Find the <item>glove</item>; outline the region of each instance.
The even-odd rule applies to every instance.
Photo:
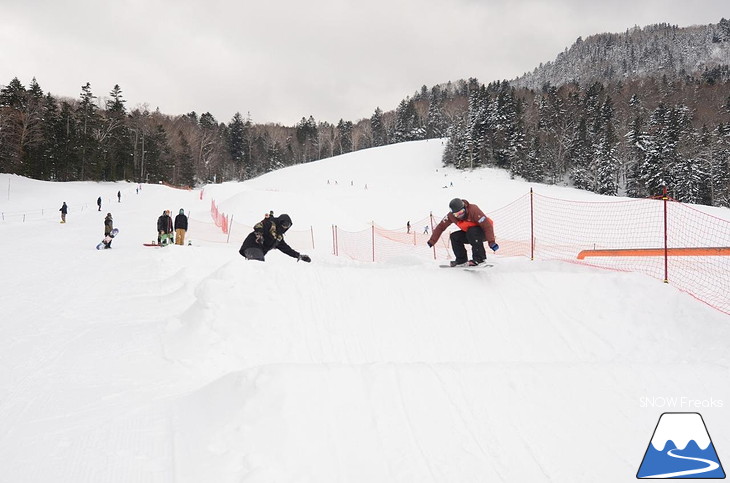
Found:
[[[499,249],[499,245],[495,242],[493,242],[489,244],[490,249],[491,249],[495,252]]]
[[[307,255],[301,254],[298,257],[298,261],[300,260],[308,263],[311,262],[311,258]]]
[[[433,247],[433,243],[432,243],[429,241],[427,241],[427,244],[429,248]]]

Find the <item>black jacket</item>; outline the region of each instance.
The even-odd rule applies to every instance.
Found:
[[[180,229],[186,230],[187,232],[188,226],[188,219],[186,215],[182,214],[178,214],[175,218],[174,222],[174,226],[175,230]]]
[[[255,225],[253,230],[245,239],[239,251],[243,255],[246,249],[257,247],[261,249],[264,254],[273,249],[277,249],[286,254],[294,258],[298,258],[301,254],[293,249],[285,242],[283,237],[285,233],[291,225],[291,220],[288,215],[283,214],[278,217],[273,217],[267,218]]]
[[[168,233],[172,233],[173,225],[172,218],[168,215],[164,214],[159,217],[157,223],[157,228],[158,232]]]
[[[107,216],[104,221],[105,229],[105,236],[110,234],[113,229],[113,220],[111,217]]]

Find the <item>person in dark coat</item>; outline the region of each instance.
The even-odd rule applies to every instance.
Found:
[[[162,244],[163,235],[166,243],[171,242],[173,227],[173,221],[170,215],[170,210],[165,210],[162,215],[158,218],[157,222],[158,240],[157,238],[158,244]]]
[[[61,223],[66,223],[66,216],[68,212],[68,208],[66,202],[63,202],[62,206],[59,211],[61,212]]]
[[[285,242],[284,237],[285,232],[291,227],[292,223],[291,218],[286,214],[282,214],[276,217],[272,216],[267,217],[262,221],[256,224],[253,231],[246,237],[239,251],[242,256],[249,260],[253,260],[264,261],[266,253],[273,249],[277,249],[293,258],[306,262],[311,262],[311,258],[307,255],[301,254],[292,248]]]
[[[104,222],[104,232],[105,240],[111,235],[113,228],[113,221],[111,213],[107,213]],[[111,239],[110,238],[108,242],[104,240],[104,249],[111,249]]]
[[[101,197],[98,197],[97,201],[98,211],[101,211],[102,199]]]
[[[180,245],[184,245],[184,241],[187,229],[188,229],[188,218],[184,213],[184,209],[181,208],[178,215],[176,216],[174,221],[175,237],[175,244]]]
[[[495,253],[500,247],[495,240],[494,230],[492,220],[486,216],[478,206],[460,198],[456,198],[450,201],[450,211],[439,224],[434,227],[431,237],[427,242],[429,247],[433,247],[447,227],[452,224],[456,224],[460,228],[450,234],[451,245],[456,259],[450,262],[451,266],[468,265],[473,266],[482,264],[486,259],[484,244],[485,240]],[[467,259],[466,242],[472,246],[472,260]]]

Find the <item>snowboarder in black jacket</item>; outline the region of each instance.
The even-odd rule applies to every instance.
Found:
[[[173,221],[170,215],[170,210],[165,210],[162,215],[158,218],[157,222],[158,240],[158,245],[163,245],[163,236],[164,238],[164,244],[172,243]]]
[[[62,206],[59,211],[61,212],[61,223],[66,223],[66,216],[68,212],[68,207],[66,203],[67,202],[63,202]]]
[[[184,209],[181,208],[178,215],[176,216],[174,220],[175,240],[175,244],[180,245],[184,245],[184,240],[186,232],[188,228],[188,218],[184,213]]]
[[[311,258],[307,255],[301,254],[289,246],[284,240],[284,234],[291,227],[292,223],[291,218],[286,214],[282,214],[277,217],[270,216],[255,225],[253,230],[245,239],[239,251],[239,253],[247,259],[252,260],[264,261],[264,258],[267,252],[273,249],[277,249],[293,258],[306,262],[311,262]]]

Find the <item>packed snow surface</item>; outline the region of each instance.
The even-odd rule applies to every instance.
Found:
[[[372,149],[277,171],[246,182],[206,186],[203,192],[128,183],[48,183],[0,174],[0,258],[0,481],[12,483],[403,482],[633,481],[660,415],[668,411],[701,412],[722,462],[730,460],[729,376],[730,318],[668,285],[643,275],[600,270],[574,264],[489,255],[495,267],[476,272],[438,268],[438,261],[406,254],[383,263],[353,261],[332,255],[331,225],[358,231],[372,222],[395,230],[432,212],[440,218],[452,197],[466,197],[488,213],[524,195],[532,186],[491,168],[464,173],[441,167],[442,141],[434,140]],[[273,251],[263,263],[244,260],[237,251],[246,233],[232,233],[230,243],[211,242],[210,199],[238,222],[253,224],[270,210],[291,215],[295,230],[314,230],[316,248],[291,245],[313,258],[309,265]],[[156,218],[167,208],[175,215],[181,207],[191,215],[190,246],[143,247],[155,237]],[[532,185],[536,191],[565,199],[600,200],[596,195],[564,188]],[[120,231],[110,250],[96,251],[107,211]],[[69,206],[68,222],[61,225],[58,210],[64,200]]]

